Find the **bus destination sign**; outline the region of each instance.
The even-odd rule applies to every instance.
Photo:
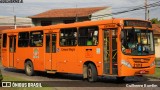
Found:
[[[124,26],[127,27],[143,27],[152,28],[152,26],[150,22],[138,20],[124,20]]]

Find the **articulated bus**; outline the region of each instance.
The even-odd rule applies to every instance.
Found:
[[[1,57],[2,63],[4,67],[11,68],[20,69],[25,70],[26,75],[32,76],[35,71],[43,71],[49,73],[61,73],[82,74],[84,79],[88,79],[88,81],[96,81],[98,76],[115,76],[119,80],[123,80],[124,77],[148,74],[154,74],[155,66],[155,50],[153,36],[153,31],[152,26],[150,22],[144,20],[132,19],[124,19],[119,18],[115,19],[112,19],[95,21],[91,21],[79,22],[67,24],[60,24],[48,26],[40,26],[28,28],[21,28],[13,30],[5,30],[1,31],[2,36]]]

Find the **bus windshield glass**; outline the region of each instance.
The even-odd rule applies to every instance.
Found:
[[[138,55],[143,56],[147,55],[151,55],[155,53],[154,48],[153,31],[144,29],[123,29],[121,32],[121,36],[122,48],[122,52],[127,55],[135,55],[133,56]]]

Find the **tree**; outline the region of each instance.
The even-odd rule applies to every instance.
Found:
[[[152,23],[153,24],[160,24],[160,20],[157,19],[159,18],[154,18],[150,20]]]

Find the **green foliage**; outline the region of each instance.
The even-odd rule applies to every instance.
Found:
[[[157,19],[159,18],[154,18],[150,20],[152,23],[153,24],[160,24],[160,20]]]
[[[151,76],[155,77],[160,78],[160,68],[156,68],[155,70],[155,74]]]
[[[146,75],[149,76],[157,78],[160,78],[160,68],[155,68],[155,74],[151,75]]]

